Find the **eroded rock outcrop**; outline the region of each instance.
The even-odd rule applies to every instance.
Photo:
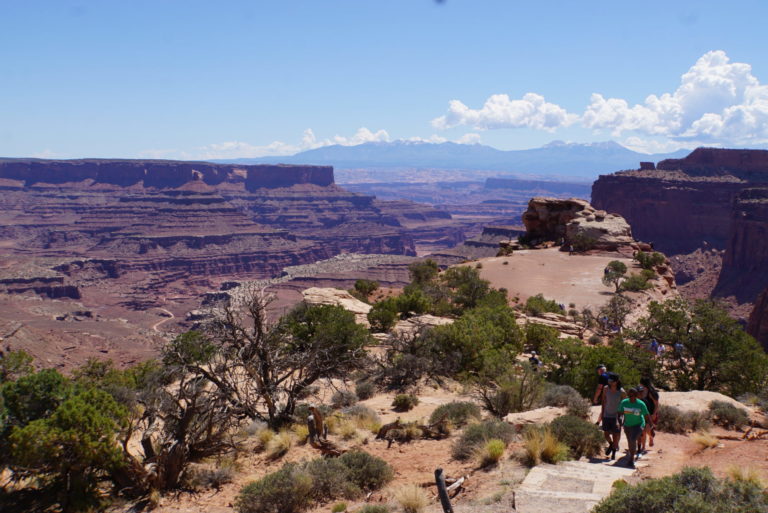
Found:
[[[537,197],[530,200],[528,209],[522,216],[527,238],[535,243],[546,241],[564,241],[564,247],[587,240],[592,248],[604,250],[613,250],[634,244],[631,227],[620,215],[610,214],[603,210],[597,210],[586,201],[572,198],[568,199],[546,198]]]
[[[303,301],[310,305],[328,305],[339,306],[354,314],[357,323],[366,326],[371,327],[366,315],[370,312],[372,306],[356,298],[346,291],[338,289],[313,287],[302,291]]]

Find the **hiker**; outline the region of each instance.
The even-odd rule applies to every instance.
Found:
[[[531,366],[533,371],[537,371],[540,366],[542,366],[542,363],[538,356],[537,352],[534,350],[535,351],[531,351],[531,357],[529,358],[529,362]]]
[[[641,435],[647,424],[653,425],[646,404],[642,400],[638,399],[638,391],[635,387],[628,390],[628,398],[621,401],[618,412],[624,427],[624,433],[627,438],[629,450],[629,468],[635,468],[635,458],[639,457],[638,450],[638,443]]]
[[[572,256],[574,253],[574,247],[571,243],[569,246],[569,256]]]
[[[607,367],[603,364],[597,365],[598,382],[592,402],[594,405],[598,405],[602,400],[602,393],[604,388],[608,386],[608,379],[610,375],[607,371]]]
[[[602,408],[598,420],[598,424],[602,423],[601,427],[608,445],[605,451],[611,460],[615,459],[616,453],[618,449],[621,436],[621,428],[618,417],[620,403],[627,395],[623,389],[618,375],[610,374],[608,378],[608,385],[603,392]]]
[[[645,376],[641,380],[641,386],[638,387],[639,392],[638,397],[645,403],[652,421],[652,425],[646,426],[645,430],[641,436],[639,449],[641,453],[646,453],[646,439],[648,439],[648,446],[654,447],[655,429],[658,419],[659,393],[652,384],[651,379]]]
[[[654,338],[651,342],[649,349],[653,354],[658,356],[658,353],[659,345],[658,341]]]

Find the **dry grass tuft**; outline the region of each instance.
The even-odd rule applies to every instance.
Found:
[[[531,466],[535,466],[542,462],[555,464],[568,458],[568,447],[557,439],[548,428],[531,428],[525,433],[524,454],[523,458],[526,465]]]
[[[739,482],[743,482],[755,485],[761,488],[765,488],[768,487],[768,483],[762,476],[760,470],[753,467],[744,467],[736,465],[730,465],[727,470],[728,475],[732,481]]]
[[[273,436],[266,446],[265,449],[266,454],[269,459],[278,459],[287,453],[293,445],[294,441],[294,438],[292,433],[288,431],[281,431],[281,432]]]
[[[423,489],[415,485],[411,484],[412,485],[406,485],[396,490],[393,495],[395,500],[399,503],[402,508],[404,513],[421,513],[429,503],[429,498]]]
[[[502,440],[496,439],[491,439],[477,450],[477,458],[480,466],[485,467],[497,464],[501,459],[507,446]]]
[[[715,447],[719,444],[719,440],[713,435],[708,432],[702,431],[693,434],[691,438],[695,443],[699,445],[702,450]]]

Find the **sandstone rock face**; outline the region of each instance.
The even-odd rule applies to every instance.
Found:
[[[749,318],[747,332],[758,340],[762,345],[766,352],[768,352],[768,287],[759,295],[755,303],[754,308]]]
[[[630,245],[634,243],[630,226],[620,215],[609,214],[602,210],[597,210],[584,200],[571,199],[542,198],[538,197],[530,200],[528,209],[523,215],[523,222],[526,228],[526,234],[530,239],[540,241],[565,239],[566,245],[582,236],[594,240],[595,249],[614,250],[620,247]]]
[[[393,335],[414,335],[425,329],[454,323],[454,319],[426,314],[426,315],[415,316],[408,319],[398,321],[392,330]]]
[[[653,242],[655,248],[669,254],[690,252],[702,245],[703,241],[716,248],[724,248],[728,240],[730,228],[730,208],[732,197],[745,186],[737,180],[694,181],[681,176],[656,172],[644,174],[639,172],[629,173],[622,172],[611,175],[602,175],[592,186],[592,204],[597,208],[621,214],[632,227],[634,236],[639,240]]]
[[[371,309],[371,305],[359,300],[346,291],[332,288],[323,288],[313,287],[302,291],[303,301],[310,305],[328,305],[339,306],[354,314],[357,323],[365,326],[370,327],[367,316]]]

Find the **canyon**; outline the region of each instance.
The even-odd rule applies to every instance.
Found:
[[[640,168],[600,176],[592,187],[592,202],[595,207],[620,214],[630,223],[635,236],[669,255],[682,293],[693,297],[718,297],[730,305],[732,313],[746,324],[749,330],[768,350],[768,337],[764,325],[768,323],[764,290],[768,290],[768,150],[698,148],[684,158],[663,160],[657,164],[642,162]]]
[[[409,201],[381,201],[370,195],[351,192],[335,184],[332,166],[237,165],[174,161],[89,159],[66,161],[30,159],[0,159],[0,300],[3,304],[0,322],[0,350],[15,347],[25,332],[26,340],[47,340],[49,344],[30,344],[33,355],[60,366],[98,352],[113,357],[119,345],[123,362],[151,352],[166,331],[186,329],[185,318],[207,292],[229,288],[234,280],[270,280],[281,276],[285,269],[330,259],[337,255],[358,253],[397,256],[404,260],[391,271],[379,270],[381,278],[389,276],[398,283],[407,277],[407,265],[419,250],[453,247],[464,239],[464,232],[446,211]],[[92,339],[91,352],[81,353],[85,344],[78,345],[63,333],[86,332]],[[115,338],[131,338],[131,344],[116,343]],[[23,329],[13,328],[20,321]]]

